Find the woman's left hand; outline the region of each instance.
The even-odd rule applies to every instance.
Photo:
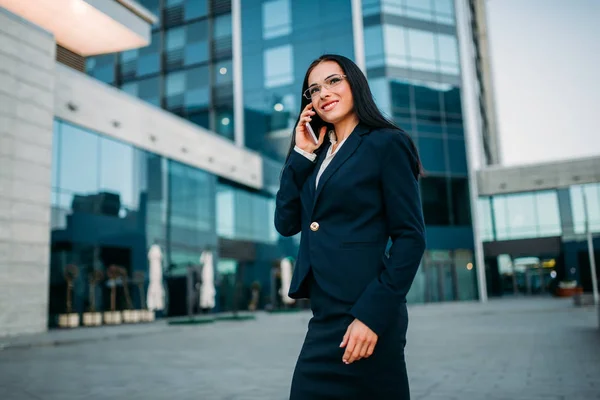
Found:
[[[342,341],[340,348],[347,347],[342,359],[345,364],[350,364],[361,359],[370,357],[373,353],[378,337],[369,327],[357,319],[354,320],[347,329]]]

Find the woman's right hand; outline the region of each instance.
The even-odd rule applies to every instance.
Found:
[[[295,142],[298,147],[304,151],[312,153],[322,145],[326,133],[327,127],[323,126],[318,134],[318,142],[316,145],[313,139],[305,124],[310,122],[315,114],[312,103],[309,103],[304,109],[295,130]]]

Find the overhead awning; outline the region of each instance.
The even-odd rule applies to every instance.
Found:
[[[0,0],[0,6],[15,14],[52,33],[55,37],[58,44],[84,57],[101,54],[113,53],[147,46],[150,42],[152,24],[156,21],[156,17],[147,10],[132,0]]]

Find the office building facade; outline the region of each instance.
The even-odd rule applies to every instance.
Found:
[[[41,331],[65,306],[65,265],[76,265],[79,273],[75,281],[73,306],[78,313],[88,309],[87,272],[110,265],[122,265],[131,277],[148,271],[147,248],[155,242],[163,248],[170,315],[183,312],[185,299],[177,295],[189,265],[196,265],[203,250],[212,249],[217,256],[217,310],[247,307],[249,288],[255,283],[261,288],[260,307],[277,299],[276,265],[282,257],[295,256],[299,239],[279,237],[273,226],[274,199],[281,169],[299,107],[301,83],[309,63],[323,53],[339,53],[356,61],[366,73],[377,102],[382,111],[412,136],[419,149],[427,175],[420,181],[429,245],[409,297],[411,302],[421,302],[477,299],[477,288],[465,128],[456,8],[452,0],[293,1],[289,0],[141,0],[134,21],[118,28],[144,25],[145,41],[111,49],[107,38],[105,48],[81,49],[41,18],[31,22],[31,16],[2,2],[4,19],[20,21],[48,40],[46,71],[53,85],[46,90],[49,103],[44,121],[44,185],[37,202],[45,224],[37,225],[37,259],[21,263],[35,266],[41,275],[34,288],[45,287],[32,310],[39,318],[35,323],[17,322],[2,333]],[[1,216],[12,221],[11,237],[32,227],[25,216],[7,211]],[[89,11],[125,16],[134,2],[114,1],[119,9]],[[37,176],[31,168],[26,177],[16,172],[8,176],[15,181]],[[24,274],[12,272],[8,281],[26,280]],[[7,265],[19,257],[6,247]],[[79,15],[91,4],[80,0]],[[14,304],[27,294],[13,294]],[[16,38],[10,26],[3,34]],[[58,50],[65,59],[54,62]],[[133,295],[134,308],[142,303]],[[23,62],[38,63],[37,57]],[[238,288],[242,296],[231,296]]]

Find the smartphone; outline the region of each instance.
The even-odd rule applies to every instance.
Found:
[[[315,134],[309,122],[308,122],[304,125],[306,125],[307,129],[312,137],[316,145],[317,143],[318,145],[319,140],[317,136]]]

